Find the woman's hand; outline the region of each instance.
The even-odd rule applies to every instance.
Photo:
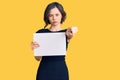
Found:
[[[73,37],[75,33],[77,33],[78,30],[77,27],[69,27],[66,32],[68,42],[72,37]]]
[[[35,42],[31,42],[31,49],[33,50],[41,46],[36,42],[34,41]],[[41,56],[34,56],[37,61],[41,61],[39,60],[43,57]]]
[[[35,42],[31,42],[31,49],[33,50],[41,46],[38,44],[38,43],[34,41]]]

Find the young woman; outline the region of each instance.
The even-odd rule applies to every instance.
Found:
[[[35,56],[36,60],[39,60],[37,61],[41,60],[40,64],[38,68],[36,79],[37,80],[69,80],[68,70],[66,64],[65,60],[65,56]],[[66,42],[66,50],[68,46],[68,44],[70,40],[73,36],[74,35],[74,31],[72,27],[70,27],[67,29],[62,30],[61,25],[65,20],[66,18],[66,14],[64,10],[64,9],[60,3],[56,2],[53,2],[51,3],[47,6],[45,11],[44,14],[44,20],[46,25],[45,25],[44,29],[41,29],[36,32],[37,33],[46,33],[50,32],[48,33],[59,32],[65,32],[66,34],[67,39]],[[36,42],[32,42],[31,45],[32,50],[34,50],[36,48],[41,47],[39,46],[41,45]],[[50,23],[50,28],[45,28],[49,25]]]

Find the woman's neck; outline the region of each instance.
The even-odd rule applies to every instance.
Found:
[[[56,25],[58,26],[52,26],[48,29],[51,31],[60,31],[61,29],[61,25]]]

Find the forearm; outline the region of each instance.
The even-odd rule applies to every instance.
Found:
[[[40,61],[42,58],[42,56],[34,56],[37,61]]]
[[[72,28],[68,28],[66,32],[67,39],[68,43],[69,41],[73,36],[73,34],[71,30],[70,29]]]
[[[67,39],[70,39],[74,36],[72,34],[68,34],[67,37]]]
[[[67,35],[67,40],[69,43],[70,39],[72,39],[73,35]]]

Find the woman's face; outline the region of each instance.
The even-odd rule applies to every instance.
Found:
[[[48,16],[49,20],[49,21],[52,26],[56,26],[60,24],[61,23],[62,15],[58,9],[59,8],[54,7],[56,8],[51,9],[49,13],[49,18]]]

